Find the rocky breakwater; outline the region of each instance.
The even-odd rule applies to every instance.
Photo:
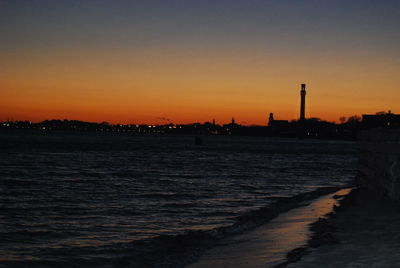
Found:
[[[361,186],[366,187],[374,191],[376,191],[386,196],[390,199],[394,201],[400,202],[400,129],[374,129],[361,132],[359,136],[359,158],[357,180]]]

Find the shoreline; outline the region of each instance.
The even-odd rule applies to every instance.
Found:
[[[397,267],[400,260],[400,256],[398,253],[400,249],[400,215],[398,205],[379,194],[365,188],[358,188],[354,190],[341,201],[341,205],[335,208],[335,212],[328,215],[327,220],[323,222],[316,223],[317,228],[314,232],[313,237],[309,240],[307,249],[300,254],[297,260],[283,264],[281,267],[297,267],[295,268],[317,267]],[[320,243],[313,246],[313,241],[318,241],[318,238]],[[329,239],[324,240],[324,237],[329,237]]]
[[[227,239],[239,237],[240,235],[247,234],[267,224],[282,215],[298,208],[302,208],[308,205],[317,199],[327,195],[332,195],[336,192],[351,187],[351,185],[341,185],[343,186],[322,187],[310,192],[300,194],[290,197],[283,198],[265,207],[254,210],[237,217],[235,223],[231,225],[205,231],[192,231],[181,235],[171,236],[160,236],[148,241],[152,243],[152,250],[148,252],[143,252],[138,255],[120,258],[116,263],[118,267],[187,267],[195,263],[210,249],[214,248]],[[138,241],[131,244],[133,246],[141,247],[147,242]],[[154,256],[158,256],[155,260]]]
[[[312,253],[313,249],[329,244],[335,244],[339,243],[338,239],[334,235],[338,228],[331,222],[337,215],[339,213],[347,209],[354,204],[355,196],[359,190],[359,188],[352,188],[347,194],[343,195],[336,195],[332,197],[339,201],[333,206],[332,211],[326,214],[322,217],[319,217],[318,220],[310,224],[309,227],[311,234],[310,238],[308,239],[307,244],[303,247],[296,248],[287,253],[285,261],[273,267],[275,268],[283,268],[300,261],[303,257],[308,255]]]
[[[293,249],[304,248],[312,234],[308,227],[317,219],[331,213],[341,197],[345,196],[352,188],[346,187],[330,192],[299,203],[297,206],[283,212],[267,222],[253,229],[231,237],[224,238],[211,248],[204,251],[197,261],[187,266],[191,268],[214,267],[277,267],[287,260],[287,254],[293,251]],[[291,263],[294,260],[292,256]]]

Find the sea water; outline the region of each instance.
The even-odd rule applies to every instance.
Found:
[[[2,132],[0,139],[0,266],[17,266],[64,267],[131,266],[133,260],[136,266],[147,265],[153,260],[159,266],[178,266],[179,262],[170,253],[165,253],[164,248],[172,247],[174,252],[183,250],[186,255],[191,254],[194,248],[181,248],[184,239],[199,238],[203,233],[209,235],[219,228],[231,226],[239,216],[254,210],[272,205],[278,200],[324,187],[345,185],[354,179],[356,164],[356,147],[353,142],[343,141],[303,140],[260,137],[204,136],[202,145],[196,145],[193,136],[148,135],[144,136],[65,132]]]

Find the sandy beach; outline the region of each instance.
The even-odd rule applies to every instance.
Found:
[[[325,215],[332,212],[334,205],[338,204],[338,196],[343,196],[349,193],[351,189],[347,188],[325,196],[303,203],[304,206],[293,209],[280,215],[264,225],[251,231],[232,237],[226,238],[219,242],[217,246],[207,251],[201,256],[197,262],[189,266],[191,268],[214,267],[273,267],[285,262],[287,253],[297,248],[305,247],[312,234],[309,229],[309,225]]]
[[[396,204],[366,189],[353,189],[348,188],[316,199],[302,207],[293,209],[280,215],[266,224],[252,231],[221,241],[218,246],[209,250],[202,255],[198,261],[188,267],[192,268],[213,267],[298,267],[302,268],[309,267],[397,267],[400,262],[400,209]],[[316,221],[322,222],[319,227],[322,231],[317,235],[312,228]]]
[[[311,253],[306,255],[298,262],[290,264],[286,267],[395,267],[399,267],[400,259],[400,212],[399,207],[395,204],[365,189],[355,191],[353,201],[343,209],[339,209],[335,216],[329,219],[330,224],[337,230],[333,234],[338,243],[325,244],[312,250]]]

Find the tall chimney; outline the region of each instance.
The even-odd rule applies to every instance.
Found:
[[[301,92],[300,90],[301,99],[300,116],[300,121],[304,121],[305,119],[305,101],[306,91],[305,87],[306,89],[306,84],[301,84]]]

